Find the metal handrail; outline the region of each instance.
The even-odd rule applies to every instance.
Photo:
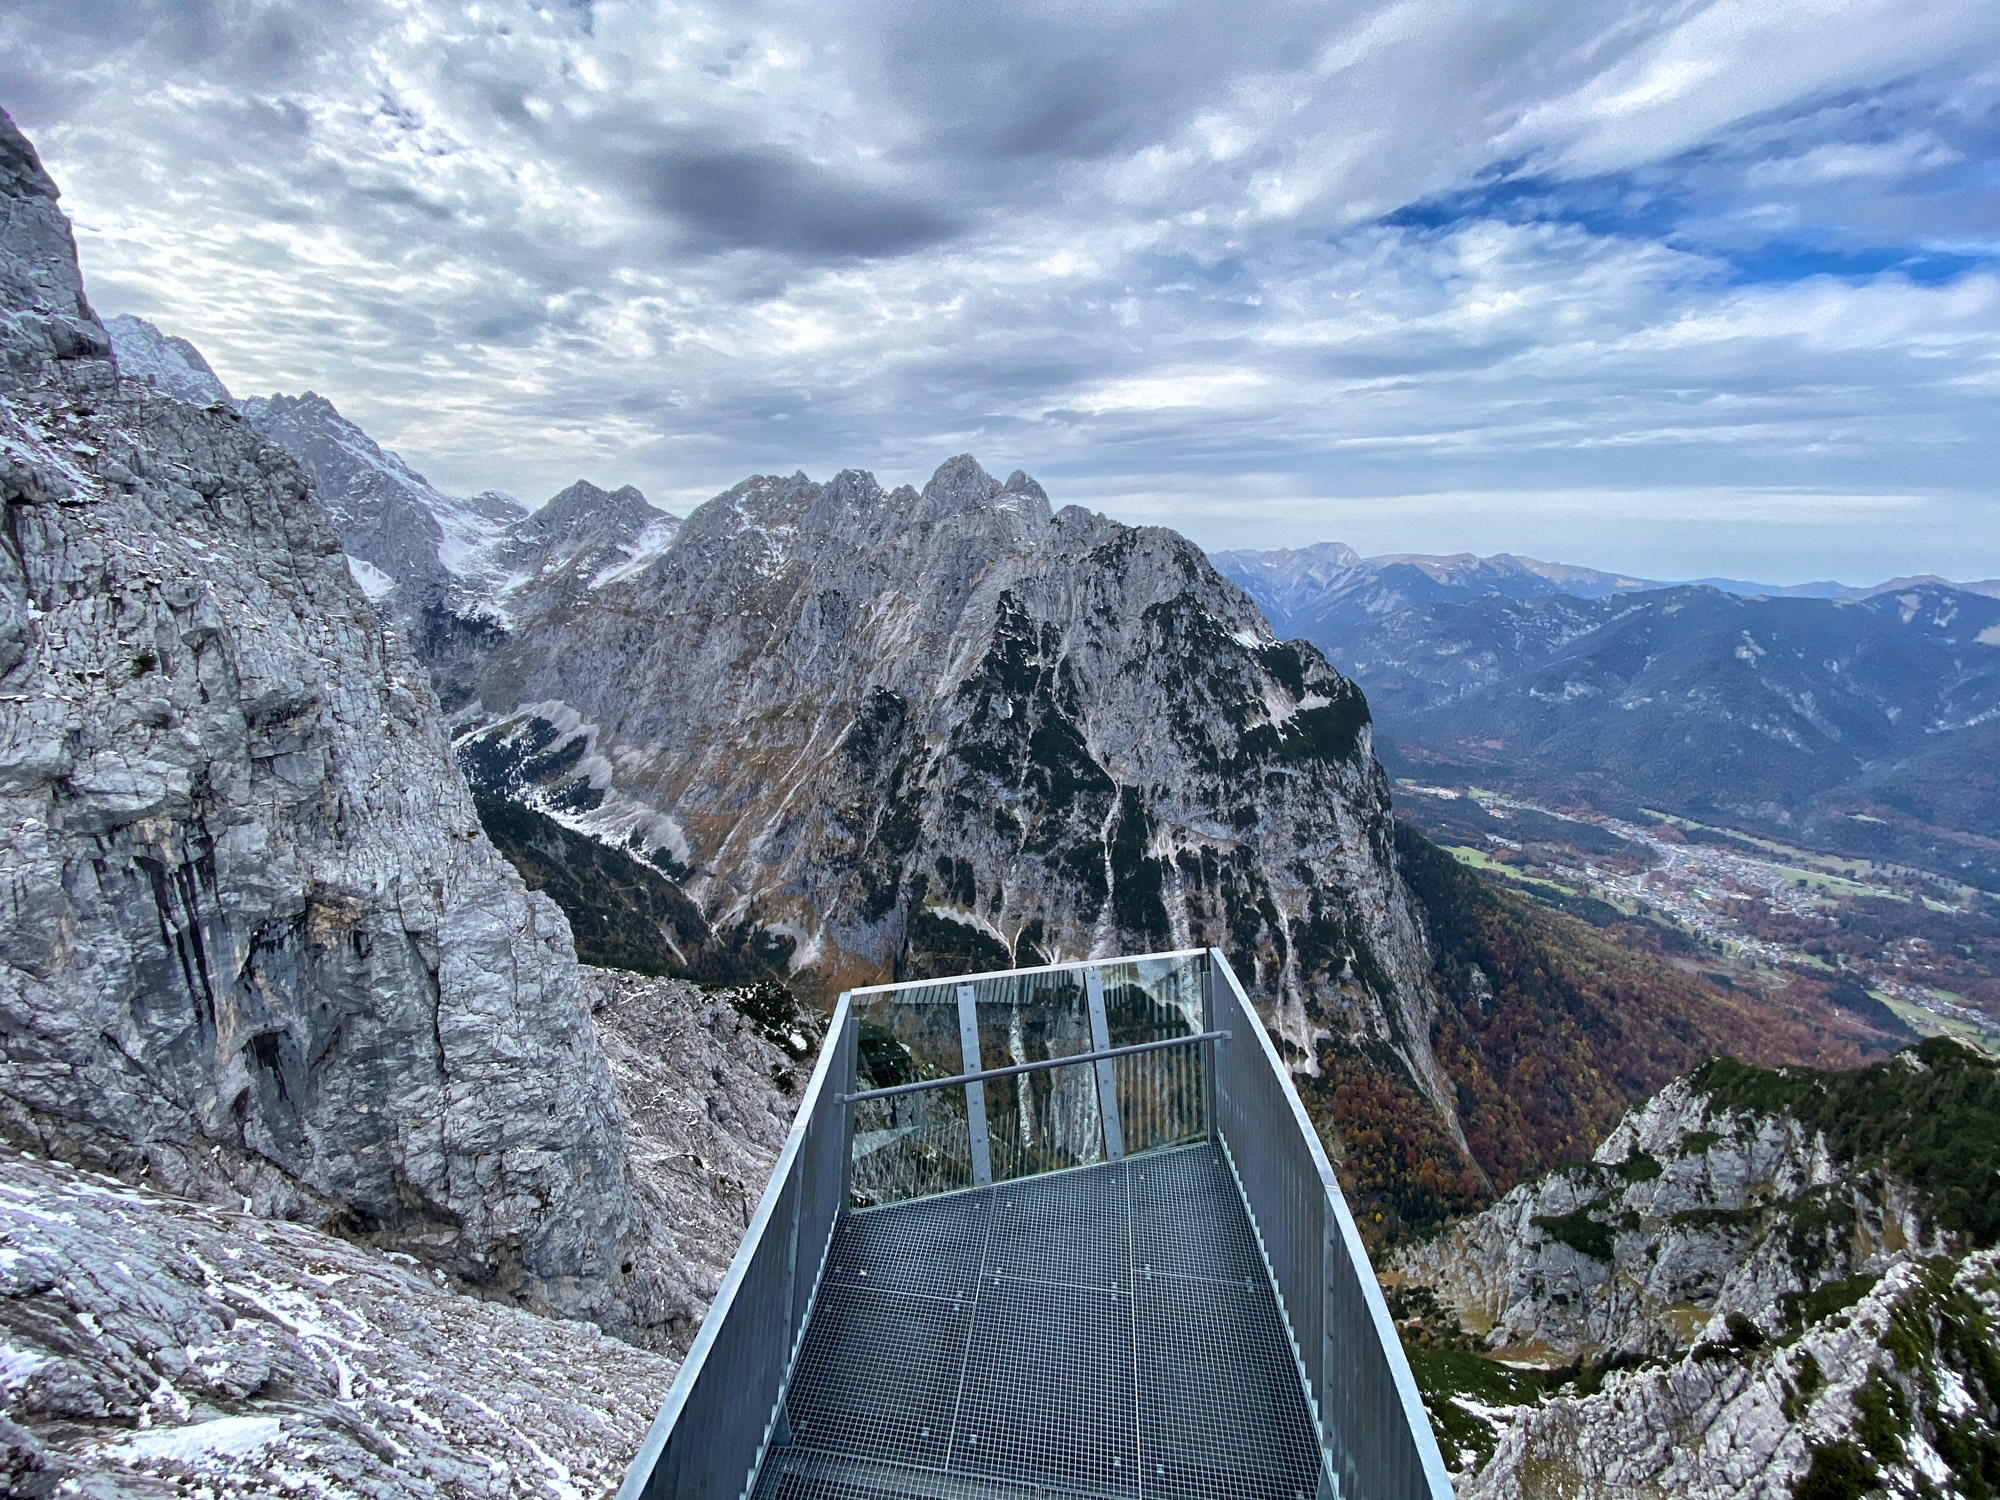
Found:
[[[838,1095],[839,1102],[854,1103],[985,1081],[991,1079],[1099,1061],[1197,1043],[1231,1039],[1230,1030],[1212,1030],[1197,1033],[989,1069],[985,1069],[939,1078]]]
[[[1211,950],[1202,947],[1134,955],[1117,956],[1105,958],[1065,960],[1043,965],[892,982],[855,988],[843,993],[855,999],[888,993],[936,987],[974,985],[983,980],[1007,977],[1025,977],[1048,973],[1075,971],[1152,961],[1205,957]]]
[[[1220,950],[1212,951],[1211,1019],[1242,1016],[1247,1043],[1226,1050],[1227,1065],[1219,1069],[1214,1126],[1250,1213],[1320,1429],[1328,1486],[1336,1496],[1375,1500],[1452,1500],[1452,1484],[1382,1291],[1325,1150],[1269,1034]]]

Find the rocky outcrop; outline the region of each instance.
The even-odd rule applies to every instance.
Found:
[[[673,1360],[604,1337],[589,1324],[541,1318],[452,1291],[439,1270],[235,1207],[176,1200],[0,1148],[0,1459],[15,1466],[6,1494],[42,1494],[59,1482],[88,1493],[174,1493],[176,1483],[218,1495],[267,1494],[280,1474],[334,1495],[608,1495],[672,1379]],[[719,1284],[784,1138],[817,1034],[779,1032],[776,1044],[747,1015],[749,996],[585,968],[580,982],[609,1056],[637,1190],[659,1228],[658,1333],[684,1349]]]
[[[0,496],[7,521],[0,565],[0,863],[0,1130],[36,1151],[326,1225],[411,1254],[493,1294],[640,1333],[667,1317],[661,1269],[630,1180],[615,1088],[580,988],[565,921],[550,902],[530,894],[482,835],[422,673],[350,579],[334,532],[298,466],[229,410],[197,408],[114,378],[105,339],[82,300],[51,186],[13,126],[0,118],[1,282],[13,297],[0,356]]]
[[[821,1034],[817,1020],[766,1009],[763,1026],[751,1019],[764,995],[713,989],[682,981],[585,967],[582,982],[617,1086],[635,1184],[654,1230],[661,1263],[660,1326],[674,1345],[688,1347],[757,1206],[813,1064]]]
[[[591,1324],[543,1318],[450,1291],[436,1272],[296,1225],[147,1192],[0,1149],[0,1435],[0,1489],[9,1495],[242,1496],[300,1493],[399,1500],[446,1495],[569,1499],[610,1494],[671,1383],[675,1361],[604,1336]]]
[[[108,336],[85,297],[70,224],[58,205],[59,192],[29,143],[0,111],[0,393],[33,385],[52,385],[79,392],[110,390],[117,379]]]
[[[1560,1395],[1522,1411],[1504,1430],[1492,1459],[1457,1485],[1461,1500],[1651,1500],[1668,1495],[1697,1500],[1789,1500],[1793,1497],[1972,1494],[2000,1460],[2000,1254],[1985,1250],[1964,1258],[1900,1263],[1854,1305],[1778,1345],[1705,1351],[1662,1368],[1612,1373],[1592,1396]]]
[[[1629,1113],[1591,1162],[1518,1189],[1486,1213],[1394,1257],[1390,1276],[1419,1377],[1462,1495],[1491,1500],[1552,1496],[1820,1497],[1951,1492],[1951,1479],[2000,1466],[1999,1213],[1990,1186],[2000,1163],[2000,1065],[1940,1038],[1853,1073],[1755,1069],[1720,1058]],[[1516,1367],[1507,1375],[1455,1346],[1465,1332]]]
[[[199,406],[234,406],[234,399],[197,348],[189,340],[166,334],[150,321],[131,315],[120,315],[104,322],[122,376],[147,381],[158,393]]]
[[[719,925],[753,922],[781,942],[797,976],[828,991],[894,974],[1037,963],[1057,957],[1220,943],[1266,1000],[1295,1058],[1311,1068],[1321,1039],[1360,1040],[1411,1073],[1449,1119],[1453,1097],[1431,1053],[1424,949],[1392,856],[1388,787],[1372,755],[1366,703],[1308,647],[1275,641],[1252,603],[1175,533],[1127,527],[1074,507],[1054,514],[1040,486],[1018,472],[1003,484],[959,457],[924,487],[884,492],[867,473],[751,479],[695,510],[657,561],[578,596],[519,599],[488,648],[439,681],[476,784],[529,801],[671,870]]]
[[[1694,1079],[1683,1078],[1628,1114],[1587,1163],[1565,1167],[1515,1190],[1478,1216],[1395,1254],[1393,1275],[1430,1288],[1500,1357],[1560,1362],[1677,1353],[1703,1340],[1725,1339],[1731,1316],[1774,1329],[1789,1317],[1787,1304],[1831,1282],[1880,1273],[1911,1254],[1943,1249],[1939,1231],[1923,1222],[1911,1185],[1880,1173],[1849,1174],[1835,1160],[1822,1133],[1785,1114],[1734,1111],[1720,1106]]]

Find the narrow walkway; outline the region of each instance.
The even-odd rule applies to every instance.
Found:
[[[1320,1456],[1290,1344],[1243,1204],[1219,1149],[1205,1144],[851,1214],[840,1223],[785,1407],[791,1443],[766,1457],[757,1500],[1012,1500],[1111,1497],[1127,1500],[1315,1500]]]

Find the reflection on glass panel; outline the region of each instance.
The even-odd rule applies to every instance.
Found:
[[[849,1199],[857,1207],[892,1203],[973,1186],[965,1089],[949,1087],[855,1103]]]
[[[988,976],[964,982],[971,989],[982,1071],[1080,1056],[1094,1051],[1086,977],[1093,969],[1103,985],[1108,1046],[1117,1047],[1189,1037],[1206,1029],[1204,953]],[[856,1105],[851,1196],[857,1205],[886,1203],[973,1185],[967,1088],[956,1085]],[[1003,1181],[1101,1161],[1106,1154],[1096,1066],[1080,1063],[984,1081],[983,1085],[993,1179]],[[859,992],[851,998],[858,1029],[856,1092],[955,1076],[968,1070],[960,1030],[959,981]],[[1204,1139],[1207,1134],[1205,1049],[1194,1043],[1112,1060],[1123,1138],[1128,1154]]]
[[[1115,1060],[1117,1094],[1126,1153],[1130,1154],[1193,1142],[1206,1138],[1204,1054],[1200,1043],[1126,1056]]]
[[[1104,1144],[1095,1071],[1091,1065],[1079,1064],[990,1080],[985,1085],[993,1180],[1005,1181],[1104,1160]]]

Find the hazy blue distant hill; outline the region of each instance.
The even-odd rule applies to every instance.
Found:
[[[1857,600],[1751,597],[1687,586],[1595,600],[1556,595],[1518,599],[1498,595],[1396,610],[1317,641],[1332,660],[1364,687],[1383,736],[1470,765],[1497,765],[1584,780],[1623,797],[1689,814],[1831,838],[1845,847],[1929,863],[1990,884],[2000,876],[2000,600],[1952,588],[1925,585]]]
[[[1394,554],[1365,558],[1340,543],[1323,543],[1309,548],[1272,551],[1236,551],[1213,554],[1216,567],[1255,599],[1280,634],[1320,641],[1337,637],[1356,626],[1403,609],[1489,597],[1524,599],[1559,594],[1591,599],[1661,586],[1648,580],[1503,554],[1482,558],[1468,553],[1451,555]]]
[[[1585,600],[1680,586],[1710,587],[1744,597],[1858,600],[1929,585],[2000,598],[2000,578],[1958,584],[1935,575],[1904,576],[1871,585],[1854,586],[1826,579],[1787,586],[1722,576],[1669,582],[1507,554],[1387,554],[1365,557],[1343,543],[1327,542],[1295,549],[1221,551],[1211,556],[1216,567],[1253,597],[1282,635],[1302,636],[1320,644],[1361,623],[1404,608],[1494,596],[1520,599],[1562,594]]]

